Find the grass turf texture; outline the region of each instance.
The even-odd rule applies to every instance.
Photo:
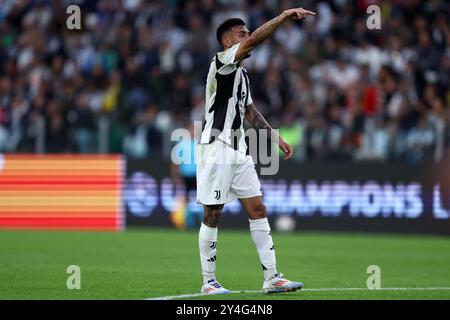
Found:
[[[132,229],[121,233],[17,231],[0,231],[0,299],[141,299],[173,295],[198,293],[201,285],[200,264],[198,254],[197,232],[179,231],[164,229]],[[381,287],[450,287],[450,238],[426,236],[407,236],[319,233],[304,232],[286,235],[274,233],[278,267],[289,279],[304,282],[306,288],[364,288],[369,275],[365,271],[369,265],[381,266]],[[219,233],[217,271],[218,280],[229,290],[260,290],[262,286],[262,271],[249,231],[234,231],[221,229]],[[203,297],[193,299],[450,299],[450,291],[372,291],[302,291],[284,294],[245,293]],[[68,290],[66,286],[68,265],[78,265],[81,269],[81,290]]]

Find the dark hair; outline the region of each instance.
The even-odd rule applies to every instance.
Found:
[[[219,43],[222,47],[222,43],[221,39],[224,33],[236,26],[243,26],[247,24],[241,19],[239,18],[231,18],[226,20],[221,24],[219,25],[216,32],[216,36]]]

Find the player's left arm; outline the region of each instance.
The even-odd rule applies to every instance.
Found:
[[[272,128],[263,116],[255,106],[253,102],[246,107],[245,116],[247,120],[254,128],[259,129],[267,130],[268,134],[271,137],[272,141],[277,141],[280,148],[285,155],[284,160],[288,160],[292,157],[293,151],[292,146],[283,140],[281,136],[274,130]]]

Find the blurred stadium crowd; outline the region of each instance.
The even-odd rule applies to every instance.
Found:
[[[169,0],[161,1],[123,0],[80,0],[76,1],[36,0],[0,0],[0,152],[96,153],[103,140],[103,152],[123,152],[136,158],[158,153],[169,154],[168,143],[172,129],[202,120],[204,105],[204,84],[211,59],[220,49],[215,38],[215,29],[224,19],[234,16],[244,18],[251,31],[287,8],[299,6],[318,12],[318,16],[299,23],[289,22],[284,24],[273,37],[255,50],[245,64],[252,82],[252,95],[256,105],[269,120],[296,149],[295,158],[299,160],[379,160],[417,163],[440,158],[450,144],[450,4],[443,0],[420,1],[416,0],[370,1],[366,0],[291,1],[261,0],[246,1],[228,0]],[[83,28],[79,31],[66,29],[66,7],[75,3],[81,8]],[[368,30],[366,7],[376,3],[381,9],[381,30]]]

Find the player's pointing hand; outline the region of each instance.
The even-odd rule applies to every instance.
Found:
[[[308,15],[315,16],[316,14],[317,13],[301,8],[294,8],[284,11],[285,12],[283,13],[294,20],[300,20],[305,19]]]

